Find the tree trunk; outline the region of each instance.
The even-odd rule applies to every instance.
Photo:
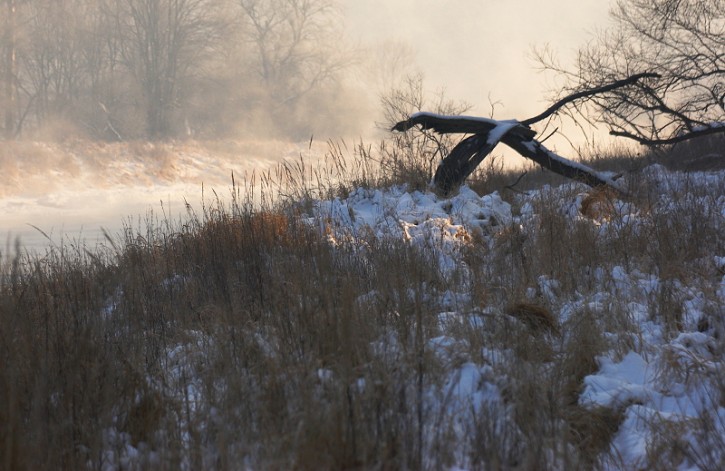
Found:
[[[16,106],[15,99],[15,72],[16,68],[15,35],[15,24],[16,0],[6,0],[7,11],[6,22],[6,39],[5,43],[7,48],[5,60],[5,70],[4,85],[5,83],[4,98],[4,133],[6,138],[11,138],[15,137],[15,118],[14,114]]]

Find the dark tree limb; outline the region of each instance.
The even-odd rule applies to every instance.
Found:
[[[484,134],[475,134],[465,139],[452,149],[448,156],[442,161],[437,170],[434,177],[434,182],[436,186],[443,194],[447,194],[464,181],[493,149],[498,142],[491,145],[488,142],[488,133]]]
[[[453,188],[461,185],[490,152],[495,148],[497,144],[510,135],[512,140],[530,141],[530,129],[522,126],[516,121],[495,122],[495,127],[489,132],[475,134],[465,139],[458,144],[441,163],[434,177],[434,184],[445,194],[449,193]]]
[[[519,184],[519,183],[528,172],[529,171],[524,171],[516,180],[516,181],[510,184],[505,186],[505,188],[517,193],[524,194],[526,195],[528,193],[516,189],[515,186]]]
[[[426,112],[421,112],[411,115],[407,120],[399,122],[392,128],[393,131],[404,132],[419,124],[423,130],[431,129],[441,134],[455,133],[470,134],[487,134],[499,125],[502,122],[491,119],[477,117],[459,116],[449,116]],[[510,132],[527,139],[532,139],[537,133],[524,124],[514,127]]]
[[[528,126],[544,119],[554,114],[562,107],[579,99],[588,97],[620,88],[634,83],[643,78],[660,78],[660,74],[655,73],[646,72],[633,75],[627,78],[613,82],[603,86],[581,91],[567,96],[558,101],[540,114],[520,122],[524,125]]]
[[[671,138],[661,139],[654,139],[646,138],[624,131],[611,130],[609,134],[613,136],[624,137],[635,141],[643,145],[649,146],[668,145],[674,144],[688,140],[709,135],[718,134],[725,134],[725,125],[710,125],[712,126],[701,127],[680,135]]]
[[[421,125],[425,129],[431,129],[439,133],[463,133],[477,131],[457,145],[441,163],[434,177],[434,184],[442,193],[447,194],[456,187],[462,184],[465,180],[499,142],[503,142],[523,156],[556,173],[568,178],[575,179],[593,187],[605,185],[622,192],[611,179],[582,164],[568,160],[550,151],[539,142],[533,139],[535,132],[526,126],[514,121],[498,121],[482,118],[438,115],[431,113],[416,113],[407,120],[396,124],[392,130],[405,131],[416,125]]]
[[[536,140],[524,141],[518,140],[506,135],[502,141],[521,155],[535,162],[553,172],[568,178],[579,181],[592,187],[608,186],[620,193],[625,193],[615,182],[605,175],[585,165],[570,160],[560,156],[549,150]]]

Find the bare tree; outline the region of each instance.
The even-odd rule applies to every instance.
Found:
[[[139,83],[143,95],[147,132],[150,137],[163,137],[170,134],[172,111],[178,105],[179,89],[185,79],[198,72],[204,62],[213,51],[213,46],[223,30],[223,23],[220,19],[219,8],[222,2],[218,0],[121,0],[117,5],[115,16],[122,40],[121,55],[126,66]]]
[[[2,42],[0,49],[3,52],[2,57],[3,106],[4,110],[4,133],[7,138],[14,137],[16,130],[15,112],[16,106],[16,43],[15,31],[16,27],[16,0],[5,0],[4,11],[5,18],[2,25],[3,29]]]
[[[28,3],[25,46],[21,60],[23,85],[25,92],[32,101],[36,122],[41,123],[49,116],[57,116],[66,115],[69,109],[85,92],[86,86],[82,52],[83,37],[79,34],[83,31],[87,4],[85,0],[38,0]]]
[[[247,41],[251,44],[256,52],[253,65],[273,104],[281,105],[292,104],[327,81],[334,78],[339,71],[346,65],[346,61],[339,48],[341,32],[336,19],[336,3],[332,0],[238,0],[246,24],[245,33]]]
[[[725,132],[725,0],[619,0],[611,13],[616,25],[579,51],[577,64],[573,71],[558,66],[550,55],[540,52],[538,58],[545,68],[563,73],[569,78],[569,84],[561,93],[566,96],[584,90],[599,87],[636,73],[647,72],[650,76],[628,86],[589,96],[584,100],[572,101],[567,109],[575,118],[602,123],[608,127],[612,135],[625,137],[646,145],[670,144],[695,137]]]
[[[68,121],[77,131],[84,127],[94,135],[99,135],[96,122],[105,98],[101,98],[102,82],[112,80],[111,75],[114,71],[110,64],[117,60],[117,31],[104,15],[103,1],[74,0],[5,0],[16,5],[13,14],[13,34],[4,34],[1,47],[6,48],[2,65],[11,64],[4,69],[3,77],[8,77],[4,89],[5,101],[12,101],[14,106],[5,108],[6,116],[8,134],[17,135],[31,124],[37,129],[41,129],[50,122]],[[4,24],[9,22],[9,15]]]
[[[387,39],[377,43],[368,51],[364,51],[367,59],[357,66],[360,70],[361,80],[364,80],[367,87],[373,86],[373,91],[380,96],[388,94],[419,73],[415,63],[415,50],[410,43],[402,40]]]
[[[439,163],[456,144],[453,137],[445,133],[435,134],[432,127],[422,126],[416,129],[411,125],[395,129],[409,132],[391,134],[380,149],[380,164],[382,169],[394,181],[408,181],[414,188],[423,187],[429,183]],[[432,94],[426,92],[423,77],[421,73],[408,76],[397,85],[381,94],[380,99],[382,105],[383,119],[382,127],[388,129],[395,124],[427,108],[440,115],[459,115],[469,110],[471,106],[464,102],[459,102],[446,98],[442,90]]]

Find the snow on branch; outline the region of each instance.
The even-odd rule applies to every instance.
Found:
[[[441,134],[454,133],[473,134],[463,140],[443,159],[434,177],[434,184],[442,193],[447,194],[464,182],[467,178],[499,142],[503,142],[523,156],[556,173],[568,178],[575,179],[593,187],[600,186],[609,186],[619,192],[624,193],[610,178],[584,165],[562,157],[550,151],[533,137],[537,134],[525,124],[516,120],[506,120],[500,121],[486,118],[462,116],[449,116],[423,112],[410,115],[408,120],[399,122],[393,127],[394,131],[404,132],[417,125],[425,129],[431,129]]]

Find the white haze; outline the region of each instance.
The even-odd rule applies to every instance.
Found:
[[[494,117],[498,119],[525,119],[541,112],[550,104],[550,92],[560,85],[552,75],[539,72],[532,56],[533,49],[549,46],[563,65],[572,65],[578,49],[609,24],[608,14],[611,4],[610,0],[553,0],[542,2],[526,0],[457,0],[453,1],[421,0],[368,0],[364,1],[344,0],[347,35],[372,49],[386,40],[394,40],[411,46],[415,54],[415,65],[424,75],[427,89],[434,92],[442,89],[447,97],[470,104],[472,114],[491,116],[491,102],[495,102]],[[582,141],[572,125],[568,137],[578,143]],[[553,147],[569,145],[565,139],[554,139]]]
[[[380,91],[379,75],[386,71],[375,69],[370,57],[380,53],[380,48],[399,48],[412,51],[412,60],[405,71],[421,71],[428,91],[444,90],[446,97],[473,105],[470,114],[491,115],[490,100],[496,102],[495,119],[528,118],[547,106],[547,91],[556,86],[537,71],[531,55],[532,47],[548,45],[558,53],[563,63],[571,63],[575,52],[596,30],[607,26],[608,0],[554,0],[543,2],[524,0],[491,1],[471,0],[442,1],[438,0],[342,0],[341,5],[346,41],[362,55],[357,67],[368,67],[363,73],[356,69],[357,84],[368,87],[368,99],[350,95],[344,110],[310,109],[311,114],[363,115],[359,129],[350,129],[346,136],[370,136],[379,115],[376,93]],[[279,143],[255,143],[251,152],[248,145],[237,143],[233,153],[202,149],[185,149],[186,154],[169,155],[166,148],[161,168],[153,152],[139,151],[138,155],[127,151],[89,153],[74,146],[34,144],[43,148],[21,147],[0,149],[0,168],[4,176],[0,184],[0,234],[9,246],[18,235],[24,245],[39,248],[49,244],[43,234],[32,227],[36,226],[57,243],[62,235],[66,238],[86,237],[92,244],[101,236],[100,227],[117,234],[124,217],[143,215],[151,208],[157,214],[162,212],[160,201],[165,201],[164,211],[183,212],[185,201],[196,203],[201,200],[201,187],[214,188],[223,197],[229,195],[230,175],[269,167],[273,161],[306,153],[306,145],[290,145],[281,150]],[[320,154],[325,142],[319,142],[317,149]],[[554,147],[564,141],[548,141]],[[103,161],[95,155],[103,155],[111,160]]]

